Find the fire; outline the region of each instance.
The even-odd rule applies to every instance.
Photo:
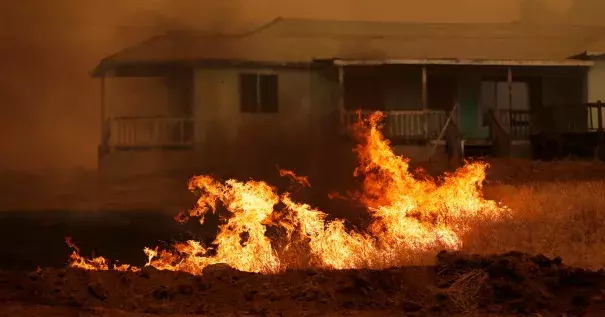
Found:
[[[372,224],[364,231],[347,229],[343,220],[326,221],[327,214],[307,204],[294,201],[288,192],[280,194],[277,189],[262,181],[241,182],[233,179],[220,182],[209,176],[196,176],[189,181],[189,190],[202,192],[196,205],[187,215],[181,214],[174,219],[181,222],[196,216],[202,224],[207,213],[216,213],[219,206],[223,206],[230,214],[213,243],[216,247],[205,246],[196,241],[174,244],[174,250],[143,249],[149,260],[146,265],[165,270],[175,270],[201,274],[204,267],[212,264],[225,263],[236,269],[250,272],[273,273],[285,270],[290,264],[279,256],[274,240],[266,236],[267,226],[275,226],[283,231],[284,250],[300,248],[309,254],[311,266],[334,269],[361,268],[381,268],[403,264],[407,259],[419,254],[445,248],[458,250],[462,245],[461,235],[468,231],[472,222],[498,219],[506,214],[508,209],[482,197],[481,187],[485,177],[486,163],[468,163],[453,173],[436,180],[415,175],[410,172],[409,160],[395,155],[380,131],[383,115],[378,112],[365,121],[360,119],[355,129],[360,142],[356,148],[359,160],[355,175],[364,179],[361,191],[352,197],[365,205],[373,220]],[[77,248],[68,238],[66,242],[73,248],[71,266],[94,270],[107,270],[111,267],[103,257],[87,259],[80,256]],[[287,176],[299,186],[310,187],[309,180],[283,168],[279,175]],[[123,264],[112,268],[121,270],[139,270]],[[336,193],[331,197],[344,198]]]
[[[110,265],[108,260],[102,257],[94,257],[94,256],[89,259],[81,256],[79,248],[72,242],[71,237],[66,237],[65,240],[66,244],[74,250],[70,256],[71,262],[70,266],[73,267],[88,270],[110,270]],[[135,272],[140,270],[139,268],[126,264],[120,265],[114,265],[113,268],[114,270],[123,271],[133,271]]]

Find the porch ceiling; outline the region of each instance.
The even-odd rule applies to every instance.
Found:
[[[595,62],[591,61],[570,59],[562,60],[495,60],[473,59],[398,59],[376,60],[359,60],[337,59],[333,61],[334,65],[343,66],[366,65],[452,65],[470,65],[497,66],[543,66],[584,67],[593,66]]]

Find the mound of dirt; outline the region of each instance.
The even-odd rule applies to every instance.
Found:
[[[0,301],[29,306],[48,306],[82,310],[101,309],[135,313],[170,314],[246,315],[281,316],[321,315],[337,312],[357,312],[366,311],[381,312],[375,316],[406,315],[429,316],[474,312],[487,312],[499,314],[522,313],[550,313],[583,314],[605,310],[604,292],[605,274],[566,267],[559,260],[513,252],[489,257],[444,252],[437,256],[438,264],[434,267],[411,267],[380,270],[348,270],[336,271],[311,269],[303,271],[289,271],[275,275],[263,275],[237,271],[224,264],[208,267],[202,276],[146,268],[139,272],[97,271],[85,271],[74,269],[41,269],[34,272],[0,272]]]
[[[605,272],[601,270],[597,272],[564,266],[561,258],[550,259],[542,255],[532,256],[518,252],[514,252],[486,257],[441,251],[437,256],[437,270],[439,289],[437,296],[441,306],[460,311],[476,310],[497,313],[501,312],[526,314],[546,311],[582,315],[588,311],[605,311]]]
[[[225,265],[207,267],[201,277],[178,272],[160,271],[148,267],[139,272],[95,271],[85,271],[74,269],[45,269],[34,272],[3,272],[0,276],[0,301],[33,305],[78,307],[84,309],[95,307],[140,313],[165,314],[227,314],[232,313],[274,316],[295,316],[294,312],[311,311],[316,312],[374,310],[391,310],[395,308],[417,311],[422,309],[423,290],[433,282],[430,278],[433,271],[427,268],[412,268],[377,271],[362,270],[348,271],[324,271],[311,269],[306,271],[290,271],[277,275],[263,275],[237,271]]]

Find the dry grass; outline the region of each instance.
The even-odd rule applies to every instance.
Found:
[[[475,313],[477,310],[480,302],[479,298],[483,280],[487,279],[487,273],[481,270],[474,270],[459,276],[448,288],[434,292],[443,294],[451,306],[456,311],[463,313]]]
[[[548,256],[561,256],[566,264],[595,269],[605,267],[605,180],[552,182],[542,181],[552,179],[587,179],[589,175],[598,176],[605,168],[605,164],[592,162],[581,163],[567,162],[538,163],[527,162],[513,164],[508,161],[504,164],[492,164],[491,170],[499,169],[497,179],[537,179],[543,182],[530,184],[505,185],[491,184],[484,189],[485,197],[501,201],[513,210],[513,219],[496,223],[471,223],[474,229],[464,237],[465,244],[463,251],[481,254],[489,254],[517,250],[532,253],[542,253]],[[90,173],[59,177],[51,174],[44,175],[2,174],[3,193],[0,197],[0,209],[22,210],[65,209],[76,209],[87,210],[94,209],[94,199],[96,182]],[[131,185],[130,191],[135,192],[142,202],[161,201],[164,196],[170,197],[187,207],[192,196],[186,191],[184,180],[148,180]],[[312,259],[299,257],[303,250],[291,249],[283,254],[284,261],[296,267],[307,267]],[[133,202],[120,195],[114,198],[125,204]],[[423,258],[413,257],[420,262],[426,262],[427,257],[434,258],[434,253]],[[399,262],[417,262],[410,258]],[[141,188],[141,183],[151,188]]]
[[[561,256],[566,264],[595,269],[605,267],[605,181],[589,181],[585,182],[558,182],[522,185],[496,185],[485,188],[485,197],[500,200],[513,210],[513,219],[497,223],[484,223],[474,224],[474,230],[465,237],[464,251],[481,254],[491,254],[514,250],[524,251],[530,253],[540,253],[550,256]]]
[[[512,215],[509,219],[493,223],[470,223],[471,230],[464,238],[463,252],[487,255],[515,250],[535,254],[543,254],[550,257],[561,256],[567,265],[594,269],[605,268],[605,181],[567,181],[565,182],[547,182],[515,185],[493,184],[486,187],[483,192],[486,198],[500,201],[511,209]],[[306,267],[310,265],[309,258],[301,255],[307,254],[308,250],[295,247],[287,252],[280,252],[279,257],[290,266],[297,267]],[[435,253],[440,250],[434,250],[431,254],[413,255],[403,251],[392,260],[398,265],[412,264],[417,265],[424,265],[433,263]]]

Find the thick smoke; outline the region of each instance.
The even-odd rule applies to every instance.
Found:
[[[0,39],[2,43],[0,54],[0,172],[17,171],[38,172],[52,170],[66,171],[81,170],[94,171],[97,166],[97,147],[100,138],[99,117],[99,82],[90,77],[90,72],[102,58],[166,30],[184,26],[214,30],[239,30],[261,24],[277,16],[345,20],[421,21],[438,22],[505,22],[519,19],[519,1],[502,1],[467,0],[461,1],[433,0],[424,2],[387,0],[372,2],[361,0],[309,0],[296,5],[276,0],[236,0],[220,2],[186,0],[180,1],[150,0],[93,0],[85,2],[73,0],[23,0],[18,2],[4,1],[0,4]],[[582,0],[577,0],[569,13],[581,21],[584,12],[593,12]]]
[[[74,0],[60,0],[51,2],[40,0],[23,0],[17,4],[2,2],[0,12],[3,27],[0,31],[2,42],[0,76],[0,96],[3,112],[0,118],[2,126],[0,169],[28,169],[53,168],[68,169],[78,167],[94,169],[96,165],[96,147],[99,137],[99,84],[89,77],[89,72],[101,58],[170,28],[183,25],[209,29],[241,28],[271,19],[278,15],[328,19],[341,19],[455,21],[497,21],[515,18],[516,7],[505,0],[501,5],[487,4],[483,1],[466,0],[464,4],[433,0],[421,5],[416,1],[405,2],[386,0],[380,4],[361,1],[334,0],[329,2],[312,0],[298,6],[292,6],[271,0],[256,1],[244,0],[217,3],[204,1],[90,1],[85,4]],[[384,10],[380,8],[396,6],[406,10]],[[438,1],[444,10],[430,10]]]

